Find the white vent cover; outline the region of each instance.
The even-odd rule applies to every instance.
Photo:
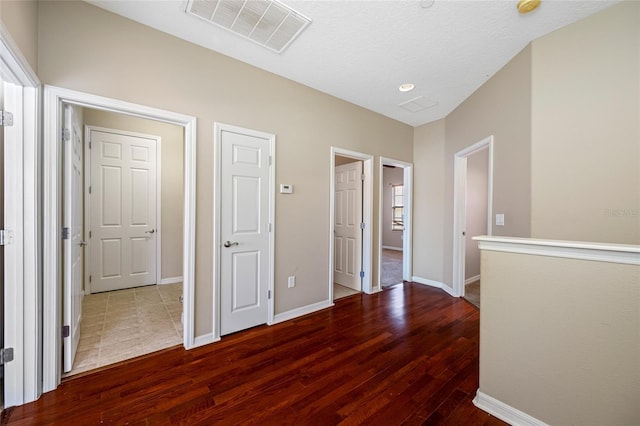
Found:
[[[251,40],[269,49],[279,53],[283,52],[294,39],[310,24],[311,20],[276,0],[188,0],[186,12],[222,27]]]
[[[412,113],[416,113],[427,109],[435,106],[439,103],[436,101],[431,101],[427,99],[422,96],[419,96],[404,102],[398,104],[398,107],[402,108]]]

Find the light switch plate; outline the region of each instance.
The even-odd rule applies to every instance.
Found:
[[[504,226],[504,214],[496,214],[496,226]]]

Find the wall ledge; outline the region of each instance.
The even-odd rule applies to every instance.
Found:
[[[494,251],[574,259],[615,263],[635,265],[640,265],[640,245],[635,245],[573,241],[551,240],[505,237],[479,236],[472,238],[477,241],[480,250]]]
[[[486,412],[514,426],[548,426],[547,424],[517,409],[478,390],[476,396],[473,400],[474,405]]]

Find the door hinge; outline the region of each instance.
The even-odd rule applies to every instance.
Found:
[[[14,234],[13,230],[0,230],[0,246],[3,246],[13,244]]]
[[[272,164],[272,156],[269,156],[269,166],[273,165]]]
[[[66,325],[62,327],[62,337],[65,338],[69,337],[70,335],[70,326],[68,325]]]
[[[272,227],[270,222],[268,225],[268,232],[271,232],[272,231]]]
[[[360,271],[360,275],[359,273],[360,278],[364,278],[365,274],[364,271]]]
[[[363,230],[365,229],[365,224],[363,221],[360,225],[360,229]]]
[[[361,175],[361,180],[364,181],[365,181],[365,175],[363,172]]]
[[[0,111],[0,126],[10,127],[13,126],[13,113],[6,111]]]
[[[89,186],[88,191],[90,195],[92,192],[92,186]]]
[[[93,282],[92,281],[92,275],[90,275],[89,278],[89,283]]]
[[[89,238],[92,238],[92,231],[89,231]]]
[[[70,140],[71,138],[70,132],[68,128],[67,130],[66,128],[62,130],[62,140],[66,142]]]
[[[268,290],[268,299],[271,299],[271,290]]]
[[[3,348],[1,349],[0,350],[0,365],[3,365],[14,360],[14,349],[12,348]]]
[[[90,140],[89,142],[88,146],[89,144],[89,148],[91,151],[92,147],[92,144]]]
[[[63,227],[62,230],[62,239],[64,240],[69,239],[69,228],[67,227]]]

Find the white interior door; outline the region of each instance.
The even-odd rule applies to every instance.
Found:
[[[341,285],[360,291],[362,280],[360,276],[361,266],[362,238],[362,161],[351,163],[335,167],[335,189],[334,256],[334,282]]]
[[[221,336],[265,323],[268,319],[268,300],[270,264],[269,218],[270,214],[270,139],[255,132],[223,127],[219,133],[220,153],[220,252]]]
[[[90,197],[91,219],[91,289],[92,293],[157,284],[156,269],[156,196],[157,174],[156,143],[155,139],[116,133],[118,132],[91,130],[91,193]]]
[[[69,334],[63,339],[64,351],[64,372],[71,371],[80,337],[80,323],[82,311],[83,285],[82,281],[83,271],[83,255],[85,242],[83,240],[83,148],[81,128],[81,124],[75,107],[68,105],[65,109],[65,134],[63,143],[64,155],[64,208],[63,219],[66,236],[63,240],[64,278],[63,324],[69,327]]]

